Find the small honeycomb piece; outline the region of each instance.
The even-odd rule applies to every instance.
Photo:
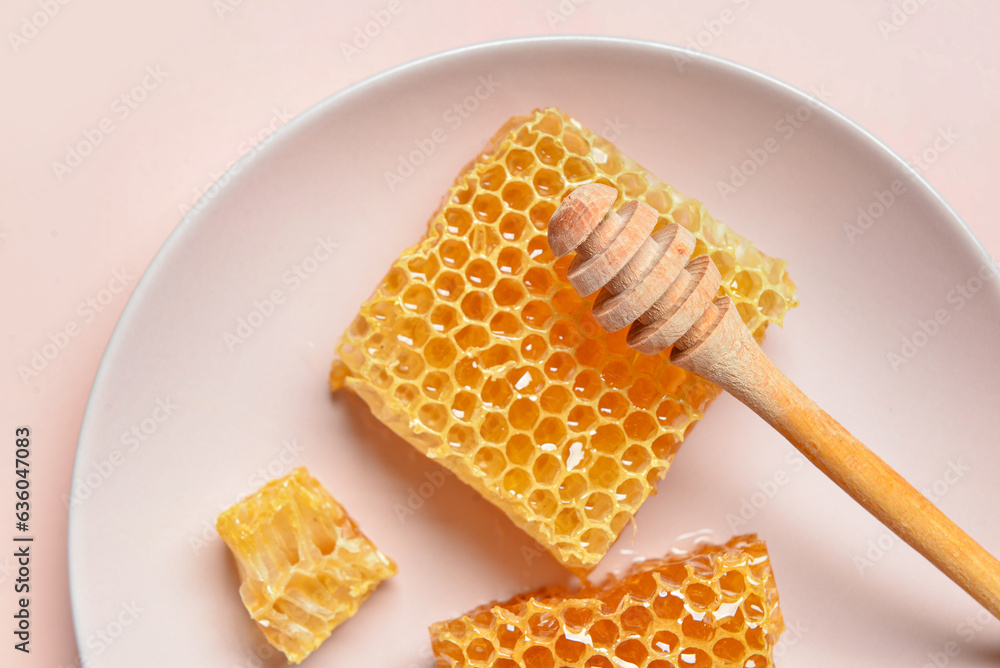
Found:
[[[710,216],[702,204],[674,191],[603,139],[557,109],[549,108],[508,122],[455,182],[422,242],[402,253],[342,338],[330,377],[331,388],[346,386],[366,401],[375,416],[432,459],[437,460],[485,496],[570,569],[582,574],[597,564],[669,467],[681,441],[719,391],[714,385],[670,363],[668,353],[642,357],[625,344],[625,330],[608,336],[591,314],[592,299],[579,297],[565,279],[570,257],[555,259],[545,238],[548,221],[561,200],[576,186],[595,181],[617,188],[620,197],[644,201],[659,212],[658,226],[677,221],[696,235],[695,255],[710,255],[723,275],[722,293],[730,296],[759,341],[768,323],[780,323],[787,309],[798,303],[783,260],[772,259]]]
[[[334,498],[300,466],[285,477],[268,483],[255,493],[224,511],[217,520],[217,529],[236,559],[241,579],[240,596],[252,619],[258,624],[270,643],[285,654],[289,662],[298,664],[325,640],[336,626],[355,614],[361,604],[382,580],[395,575],[397,566],[367,539]]]
[[[438,668],[489,666],[496,668],[553,668],[557,666],[579,666],[587,668],[711,668],[715,666],[772,667],[772,651],[784,627],[776,588],[765,544],[753,535],[736,537],[724,545],[705,545],[691,553],[642,562],[623,577],[571,593],[563,588],[550,588],[524,594],[506,602],[484,605],[454,620],[434,624],[429,629]]]

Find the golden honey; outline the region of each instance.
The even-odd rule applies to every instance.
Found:
[[[458,618],[429,627],[438,668],[492,667],[497,668],[554,668],[558,666],[581,666],[587,668],[711,668],[715,666],[738,666],[742,668],[772,667],[772,651],[784,627],[776,588],[765,544],[752,535],[734,538],[724,545],[703,545],[694,551],[640,563],[623,577],[571,592],[563,588],[547,588],[518,596],[507,602],[486,604]]]
[[[299,663],[322,643],[335,627],[353,615],[380,582],[396,573],[396,565],[366,538],[340,505],[304,468],[299,467],[285,477],[268,483],[257,492],[224,511],[217,520],[217,529],[236,559],[241,578],[240,596],[251,617],[259,626],[271,644],[284,653],[290,663]]]
[[[668,353],[644,357],[625,346],[625,332],[607,335],[591,316],[592,299],[578,297],[564,277],[570,258],[554,259],[545,236],[548,221],[560,201],[576,186],[595,181],[616,187],[620,197],[644,201],[659,212],[659,225],[677,222],[696,234],[695,256],[710,254],[724,278],[720,294],[729,295],[758,341],[769,323],[780,323],[787,309],[798,304],[783,261],[771,258],[707,213],[703,205],[676,192],[597,135],[557,109],[543,109],[508,122],[457,179],[423,241],[402,253],[342,338],[330,377],[331,388],[347,387],[366,401],[374,415],[429,457],[441,463],[488,498],[567,567],[582,573],[596,565],[668,468],[681,441],[719,391],[713,385],[671,364]]]

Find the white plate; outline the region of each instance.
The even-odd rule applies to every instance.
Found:
[[[782,84],[734,64],[656,44],[604,38],[574,37],[515,40],[467,48],[411,63],[351,87],[303,114],[223,180],[171,236],[135,291],[109,345],[93,389],[79,443],[70,524],[70,567],[76,632],[88,667],[281,665],[240,606],[235,569],[213,526],[218,511],[295,465],[305,465],[341,500],[369,536],[400,564],[400,575],[384,585],[308,662],[312,665],[432,666],[425,627],[488,600],[569,579],[548,556],[527,561],[521,552],[534,544],[488,503],[451,476],[401,522],[398,509],[417,502],[439,469],[375,421],[356,397],[329,395],[325,381],[337,339],[398,253],[417,240],[452,179],[508,117],[553,104],[614,139],[622,149],[775,255],[787,258],[803,302],[764,346],[781,369],[996,554],[1000,552],[998,450],[1000,379],[1000,281],[975,279],[997,270],[954,212],[894,154],[837,113]],[[1000,634],[972,600],[797,456],[789,444],[730,397],[722,397],[682,449],[666,479],[637,516],[638,535],[626,531],[601,568],[618,568],[635,557],[661,555],[685,532],[759,532],[769,543],[789,631],[778,651],[783,666],[890,665],[919,666],[945,655],[951,667],[993,664]],[[433,152],[392,192],[384,176],[439,130]],[[843,226],[857,223],[859,206],[879,215],[861,234],[850,239]],[[236,335],[240,319],[252,319],[252,335],[230,351],[225,334]],[[717,182],[733,178],[733,168],[753,174],[725,198]],[[877,202],[897,179],[907,190],[886,208]],[[766,146],[775,147],[762,167],[746,162]],[[338,246],[327,261],[326,238]],[[458,116],[454,104],[477,109]],[[268,308],[274,290],[284,302]],[[919,347],[903,351],[904,336]]]

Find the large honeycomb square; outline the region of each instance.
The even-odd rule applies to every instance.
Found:
[[[572,593],[563,588],[549,588],[517,596],[509,601],[484,605],[458,618],[429,627],[438,668],[489,666],[496,668],[553,668],[557,666],[584,666],[588,668],[711,668],[716,665],[761,668],[772,666],[772,652],[784,627],[776,588],[765,544],[752,535],[734,538],[724,545],[702,545],[692,552],[639,563],[626,576]]]
[[[375,416],[432,459],[440,462],[494,503],[571,570],[584,572],[595,566],[667,470],[681,441],[719,391],[715,386],[669,363],[669,352],[644,357],[625,346],[625,331],[607,336],[591,315],[592,299],[578,297],[564,277],[570,258],[555,259],[547,243],[547,223],[561,200],[576,186],[595,181],[617,188],[620,197],[644,201],[659,212],[659,225],[677,222],[696,234],[695,256],[710,254],[723,275],[722,293],[730,296],[758,341],[770,321],[780,323],[787,309],[798,303],[783,260],[772,259],[708,214],[703,205],[676,192],[600,137],[557,109],[549,108],[509,121],[457,179],[421,243],[403,252],[342,338],[329,380],[333,389],[345,385],[366,401]]]
[[[251,617],[259,626],[270,643],[285,654],[290,663],[299,663],[322,643],[338,625],[353,615],[381,581],[396,574],[396,565],[366,538],[338,502],[300,466],[285,477],[268,483],[255,493],[224,511],[217,520],[217,529],[236,559],[241,578],[240,596]]]

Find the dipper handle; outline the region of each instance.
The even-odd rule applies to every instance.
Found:
[[[755,342],[728,296],[716,298],[722,280],[718,270],[708,256],[691,259],[695,241],[692,234],[675,223],[653,232],[658,217],[655,209],[634,200],[613,211],[617,190],[597,183],[580,187],[566,197],[549,221],[549,245],[558,257],[576,250],[576,256],[566,272],[569,281],[581,296],[600,291],[594,305],[594,317],[606,330],[616,331],[630,325],[627,343],[640,353],[655,354],[672,347],[671,362],[720,386],[762,417],[857,502],[975,598],[996,617],[1000,619],[1000,563],[887,464],[812,401],[773,365]]]

